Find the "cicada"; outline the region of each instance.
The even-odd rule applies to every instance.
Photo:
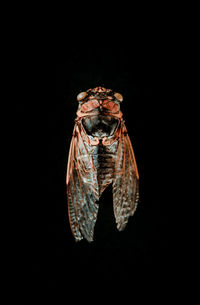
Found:
[[[69,221],[72,233],[76,241],[78,241],[84,238],[89,242],[93,241],[95,224],[97,219],[99,204],[98,202],[102,193],[110,183],[112,184],[113,202],[113,207],[117,228],[120,232],[124,229],[130,216],[134,215],[139,199],[139,175],[132,145],[123,119],[123,115],[120,109],[120,105],[123,100],[123,95],[112,90],[98,87],[79,93],[77,97],[78,103],[77,114],[69,151],[66,182],[67,186],[68,208]]]

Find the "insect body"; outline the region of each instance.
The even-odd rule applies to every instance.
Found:
[[[133,215],[138,203],[139,195],[139,177],[133,149],[123,120],[120,105],[123,99],[121,94],[113,92],[112,90],[100,87],[88,90],[79,94],[77,98],[79,102],[75,124],[69,152],[67,171],[67,180],[68,210],[70,223],[72,232],[76,241],[86,238],[89,242],[93,240],[94,231],[98,210],[98,201],[102,193],[109,184],[112,184],[114,213],[118,230],[123,230],[127,224],[129,216]]]

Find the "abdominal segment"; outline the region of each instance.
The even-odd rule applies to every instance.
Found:
[[[114,175],[115,169],[116,156],[118,147],[118,141],[115,141],[112,145],[108,146],[105,146],[100,143],[97,147],[96,145],[92,155],[93,159],[93,162],[96,169],[97,174],[97,178],[99,189],[99,196],[100,196],[107,186],[113,182]]]

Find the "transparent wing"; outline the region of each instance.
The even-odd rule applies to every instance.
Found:
[[[98,210],[98,204],[95,203],[99,198],[99,193],[97,180],[97,176],[95,167],[93,163],[92,154],[92,149],[94,148],[88,145],[86,137],[81,126],[76,124],[74,129],[73,136],[71,142],[68,160],[67,173],[67,179],[68,211],[71,229],[73,234],[76,241],[80,240],[84,237],[89,241],[93,241],[94,227],[96,222]]]
[[[128,218],[133,215],[136,209],[139,198],[139,177],[137,167],[133,150],[131,142],[129,137],[127,133],[125,125],[123,124],[119,138],[119,142],[117,155],[115,169],[115,173],[113,183],[113,199],[114,213],[117,225],[118,230],[123,230],[128,222]]]

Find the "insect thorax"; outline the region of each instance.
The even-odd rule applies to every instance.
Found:
[[[97,137],[100,139],[106,137],[112,136],[115,132],[118,126],[119,122],[120,121],[116,118],[111,116],[97,115],[98,116],[85,117],[82,119],[82,123],[85,130],[87,134],[93,136],[93,137]]]

